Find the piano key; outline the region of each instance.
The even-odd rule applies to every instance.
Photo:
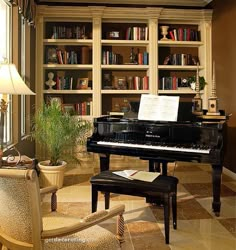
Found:
[[[103,141],[99,141],[96,143],[100,145],[111,146],[123,147],[134,148],[139,148],[155,150],[173,151],[178,152],[184,152],[197,153],[208,154],[210,153],[210,149],[197,148],[185,147],[177,147],[169,146],[166,144],[165,146],[155,145],[137,144],[128,143],[118,142],[111,142]]]

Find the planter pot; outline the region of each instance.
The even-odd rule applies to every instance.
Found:
[[[67,164],[67,163],[63,161],[61,165],[57,166],[50,166],[48,165],[49,161],[43,161],[38,163],[38,166],[40,170],[40,175],[39,180],[40,178],[40,184],[42,187],[46,187],[52,185],[56,185],[59,187],[57,188],[62,188],[63,185],[65,168]]]

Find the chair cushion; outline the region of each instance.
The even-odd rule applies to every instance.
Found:
[[[49,239],[44,239],[43,244],[44,250],[66,250],[64,249],[71,250],[115,250],[120,249],[120,244],[115,235],[109,231],[99,226],[95,225],[95,226],[89,228],[73,234],[66,236]],[[80,219],[55,212],[43,216],[43,226],[44,230],[57,229],[55,228],[65,227],[80,221]]]

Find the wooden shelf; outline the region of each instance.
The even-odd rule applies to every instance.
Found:
[[[93,41],[92,39],[44,39],[43,41],[44,45],[72,45],[76,46],[81,45],[92,45]]]
[[[134,94],[132,95],[137,94],[147,94],[151,92],[148,90],[101,90],[101,93],[104,94]]]
[[[204,45],[204,43],[200,41],[181,41],[165,40],[159,40],[158,43],[159,46],[162,47],[199,47]]]
[[[178,70],[183,70],[194,71],[192,70],[196,71],[197,70],[197,66],[193,65],[183,65],[185,66],[179,65],[158,65],[158,69],[163,70],[171,70],[169,71]],[[199,66],[199,70],[204,69],[202,66]]]
[[[62,70],[60,69],[70,70],[74,70],[83,69],[92,70],[93,66],[92,64],[43,64],[43,68],[46,69],[57,69]]]
[[[92,94],[93,92],[93,90],[89,90],[83,89],[85,90],[44,90],[43,93],[46,94]]]

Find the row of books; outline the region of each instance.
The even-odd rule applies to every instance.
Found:
[[[64,26],[58,25],[60,26],[53,26],[52,31],[51,39],[80,39],[85,38],[86,35],[85,34],[86,30],[85,25],[73,25],[75,26],[67,25],[69,26],[62,25]]]
[[[133,87],[131,84],[131,89],[138,90],[148,90],[149,88],[149,77],[147,76],[142,77],[136,76],[134,76],[133,79]],[[129,88],[130,90],[130,85]]]
[[[67,64],[78,64],[78,56],[77,52],[72,50],[73,51],[68,51],[64,50],[56,49],[49,48],[47,51],[46,56],[46,63],[50,63]]]
[[[81,84],[79,80],[84,79],[82,78],[77,78],[75,82],[74,79],[75,81],[74,77],[70,76],[58,76],[57,74],[56,79],[56,83],[54,87],[53,85],[53,89],[56,90],[66,90],[81,89],[80,83]],[[89,87],[90,89],[92,88],[90,87]]]
[[[116,64],[123,64],[123,56],[117,53],[111,52],[113,51],[106,50],[104,51],[102,51],[102,63],[103,65]]]
[[[85,46],[81,47],[77,47],[76,52],[75,50],[71,50],[69,51],[65,49],[62,50],[57,48],[47,48],[46,53],[46,63],[70,64],[79,64],[77,63],[85,64],[89,64],[91,59],[91,50],[89,47]]]
[[[180,27],[180,28],[169,30],[169,35],[170,39],[174,40],[175,41],[199,41],[201,40],[200,35],[200,31],[193,29],[188,28],[184,28]]]
[[[107,50],[106,50],[102,52],[102,63],[103,65],[116,64],[123,64],[123,57],[121,54],[115,53],[111,51]],[[132,62],[125,63],[128,64],[133,64],[148,65],[149,61],[149,56],[148,52],[144,52],[142,53],[137,53],[134,60],[132,60]]]
[[[56,76],[56,82],[55,89],[58,90],[72,90],[73,88],[73,77],[68,76],[62,77]]]
[[[144,52],[142,53],[138,53],[137,56],[137,63],[141,65],[148,65],[149,61],[148,58],[149,60],[149,56],[148,52]]]
[[[92,115],[92,101],[83,101],[85,102],[76,103],[75,106],[76,114],[83,116],[86,115]]]
[[[181,66],[188,65],[197,65],[198,62],[199,64],[199,60],[198,56],[193,56],[190,54],[170,54],[170,55],[166,57],[163,63],[165,65],[183,65]]]
[[[159,82],[159,89],[162,90],[177,90],[179,88],[186,87],[190,87],[190,85],[187,79],[182,77],[171,76],[169,77],[162,77]]]
[[[148,27],[130,27],[128,28],[127,29],[125,35],[125,39],[128,40],[148,40]]]

